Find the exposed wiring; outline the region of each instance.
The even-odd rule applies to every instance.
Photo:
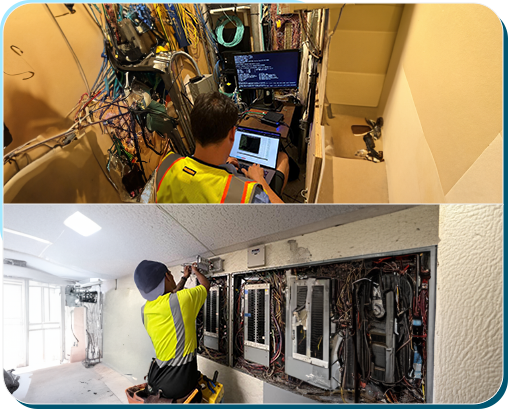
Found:
[[[216,26],[216,36],[218,43],[226,47],[234,47],[238,45],[242,41],[245,29],[242,21],[236,16],[230,16],[226,14],[218,19]],[[233,40],[229,42],[224,41],[223,32],[225,25],[229,23],[235,24],[236,30]]]

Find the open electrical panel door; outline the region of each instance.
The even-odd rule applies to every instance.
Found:
[[[419,403],[432,402],[433,345],[435,285],[435,248],[430,248],[297,265],[279,268],[236,273],[230,276],[231,292],[228,325],[228,365],[276,386],[321,402],[344,403]],[[216,350],[208,349],[211,356],[205,356],[216,360]],[[214,283],[209,294],[212,302],[214,291]]]

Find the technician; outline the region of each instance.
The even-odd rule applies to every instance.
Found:
[[[192,271],[198,279],[199,285],[195,287],[174,292],[177,287],[172,275],[163,263],[144,260],[135,268],[134,279],[135,283],[141,294],[147,301],[142,308],[142,317],[143,323],[152,341],[156,355],[150,366],[147,378],[148,392],[155,395],[159,393],[162,398],[173,399],[178,403],[183,402],[197,387],[200,375],[197,368],[196,348],[197,350],[196,318],[206,299],[210,284],[206,277],[194,266],[185,268],[184,275],[184,283]],[[201,403],[201,388],[198,386],[198,391],[191,403]]]
[[[238,111],[233,101],[219,92],[198,95],[190,115],[192,131],[196,144],[195,154],[191,157],[183,157],[173,152],[169,153],[158,168],[155,182],[156,202],[161,203],[283,203],[280,197],[288,178],[289,170],[288,156],[283,152],[278,153],[276,172],[269,186],[265,179],[263,169],[257,163],[239,173],[237,160],[229,157],[235,138],[235,129],[238,119]]]

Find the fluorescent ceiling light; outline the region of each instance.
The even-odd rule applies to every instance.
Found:
[[[47,244],[52,244],[51,242],[34,236],[23,233],[13,230],[5,228],[4,229],[5,232],[17,235],[31,239]]]
[[[64,224],[81,235],[86,237],[91,235],[95,233],[101,229],[101,227],[78,211],[72,215],[65,220]]]

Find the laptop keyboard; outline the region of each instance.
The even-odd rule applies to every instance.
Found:
[[[243,163],[239,163],[239,170],[242,174],[241,168],[242,169],[248,170],[249,166]],[[264,178],[266,178],[268,173],[268,170],[264,169],[265,168],[262,168],[264,172]]]

